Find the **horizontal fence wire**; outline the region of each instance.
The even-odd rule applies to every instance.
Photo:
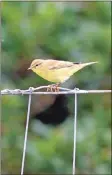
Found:
[[[96,93],[111,93],[112,91],[112,90],[81,90],[77,88],[76,88],[72,90],[73,89],[61,88],[60,86],[59,90],[61,91],[57,92],[52,92],[38,91],[40,90],[44,90],[48,88],[50,86],[41,86],[36,88],[32,87],[29,87],[31,88],[25,90],[17,89],[12,90],[14,89],[5,89],[0,91],[0,94],[3,95],[22,95],[37,94],[48,95],[46,94],[50,95],[55,94],[76,94],[74,93],[81,94]]]
[[[34,93],[36,96],[36,94],[40,95],[38,94],[47,95],[51,95],[55,94],[53,95],[66,94],[74,94],[74,100],[75,98],[74,104],[75,108],[74,106],[74,135],[73,142],[74,140],[73,149],[73,165],[72,174],[75,175],[76,170],[74,169],[76,169],[76,165],[75,161],[76,157],[76,138],[77,122],[77,95],[80,94],[86,94],[103,93],[111,93],[112,91],[112,90],[81,90],[77,88],[73,89],[73,90],[65,88],[59,88],[60,91],[58,92],[51,92],[41,91],[46,89],[50,87],[48,86],[39,86],[41,87],[33,88],[35,87],[30,87],[30,88],[26,90],[16,89],[13,90],[9,89],[5,89],[0,91],[0,94],[3,95],[29,95],[28,106],[27,113],[26,126],[24,140],[23,152],[21,168],[21,175],[23,175],[24,171],[25,156],[26,152],[27,137],[28,133],[29,120],[30,116],[31,101],[31,97]]]

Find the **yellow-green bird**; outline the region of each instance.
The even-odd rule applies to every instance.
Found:
[[[37,74],[43,78],[49,81],[50,82],[52,82],[56,84],[56,87],[58,87],[60,83],[62,83],[66,81],[66,80],[70,78],[70,76],[71,76],[78,71],[87,66],[90,65],[97,63],[98,62],[93,62],[83,63],[64,61],[49,59],[46,60],[42,59],[36,59],[34,60],[33,60],[29,68],[27,69],[30,69]]]

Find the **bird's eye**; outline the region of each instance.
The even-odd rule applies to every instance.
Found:
[[[42,63],[38,63],[37,65],[36,63],[36,67],[37,67]]]

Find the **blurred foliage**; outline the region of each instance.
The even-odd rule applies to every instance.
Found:
[[[71,78],[65,85],[65,86],[73,88],[76,84],[78,88],[87,89],[110,89],[111,66],[110,62],[111,54],[111,7],[110,2],[2,2],[2,57],[1,61],[2,75],[2,89],[9,88],[14,88],[26,89],[30,86],[37,86],[50,83],[32,73],[27,71],[28,66],[33,59],[42,57],[46,58],[50,58],[80,62],[95,61],[99,61],[99,64],[86,68]],[[82,174],[111,174],[111,124],[110,95],[106,94],[100,94],[94,95],[90,94],[86,95],[79,95],[78,102],[78,114],[77,137],[76,166],[77,173]],[[25,173],[29,174],[46,173],[66,173],[70,174],[72,171],[73,134],[73,122],[74,98],[70,96],[68,97],[68,106],[70,113],[70,117],[63,123],[56,127],[42,124],[41,122],[36,120],[30,125],[27,146],[25,166]],[[27,103],[28,97],[24,96],[2,96],[2,103],[2,173],[7,174],[20,173],[24,135],[24,120],[26,119],[27,109]]]

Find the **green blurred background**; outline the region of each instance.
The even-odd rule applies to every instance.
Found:
[[[111,6],[110,2],[2,2],[2,57],[1,61],[2,75],[2,89],[8,88],[13,89],[17,88],[26,89],[31,86],[36,87],[42,85],[46,85],[50,84],[27,69],[31,62],[35,58],[49,58],[78,62],[99,61],[99,64],[88,67],[79,72],[70,78],[63,86],[69,88],[73,89],[75,86],[82,89],[110,89],[111,51],[111,42],[110,38],[111,32]],[[24,173],[28,174],[49,173],[61,174],[60,173],[68,174],[72,173],[73,136],[74,108],[74,98],[72,95],[46,96],[42,95],[32,97],[31,113],[26,154]],[[111,174],[111,127],[110,94],[87,94],[78,96],[78,110],[77,133],[76,168],[77,174]],[[2,136],[2,174],[15,174],[20,173],[24,136],[25,125],[27,110],[28,96],[7,96],[2,96],[2,122],[1,126]]]

